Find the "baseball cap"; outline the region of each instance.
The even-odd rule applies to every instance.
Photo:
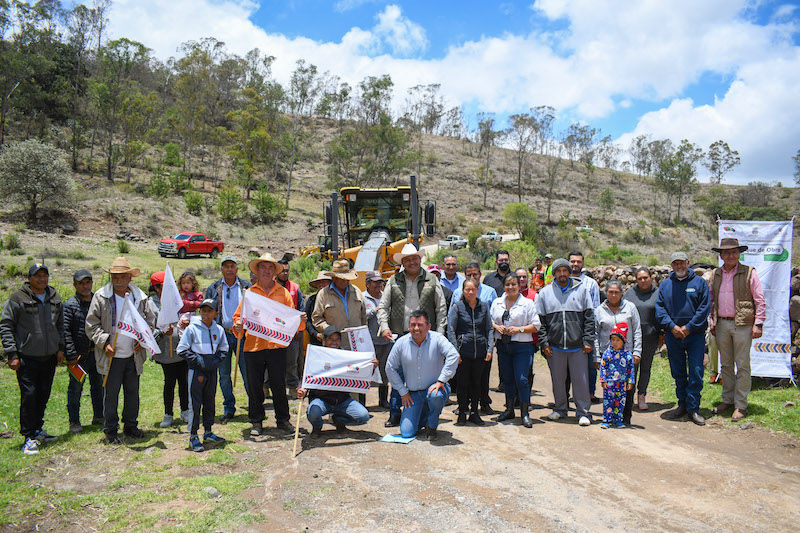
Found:
[[[677,260],[685,261],[689,260],[688,256],[685,252],[679,251],[678,252],[674,252],[671,256],[670,263],[671,263]]]
[[[369,271],[365,276],[366,281],[382,281],[382,277],[379,271]]]
[[[334,325],[330,325],[325,328],[323,335],[324,337],[328,337],[334,334],[340,334],[341,336],[341,331]]]
[[[93,279],[91,274],[88,270],[84,269],[78,269],[73,275],[73,280],[74,282],[78,282],[83,280],[87,278],[92,279]]]
[[[44,270],[49,276],[49,271],[47,267],[46,266],[42,264],[34,263],[29,269],[28,273],[28,277],[31,277],[36,274],[39,270]]]
[[[216,299],[207,298],[202,301],[200,308],[205,307],[209,307],[214,310],[216,311],[218,309],[218,305]]]
[[[222,258],[220,265],[224,264],[224,263],[229,261],[234,263],[238,265],[238,261],[236,257],[232,255],[227,255]]]
[[[548,253],[543,257],[551,259],[553,258],[553,255],[549,253]]]

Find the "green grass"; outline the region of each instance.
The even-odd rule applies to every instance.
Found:
[[[162,430],[157,426],[163,415],[162,372],[158,366],[148,362],[141,378],[139,426],[149,435],[147,439],[119,447],[107,447],[101,443],[103,435],[98,426],[84,426],[84,432],[76,435],[69,434],[66,407],[67,369],[58,367],[43,426],[51,433],[60,436],[58,443],[41,446],[39,456],[22,456],[19,432],[19,391],[14,374],[6,369],[0,370],[0,429],[14,431],[14,437],[0,440],[0,529],[55,513],[64,524],[75,523],[105,531],[178,531],[231,530],[265,519],[252,511],[252,503],[239,498],[241,492],[258,484],[257,473],[264,463],[252,464],[248,471],[226,472],[240,461],[239,457],[248,447],[232,443],[197,454],[187,454],[165,462],[164,453],[184,450],[189,442],[184,425]],[[216,433],[232,441],[237,440],[249,424],[243,419],[213,427]],[[92,416],[87,385],[84,389],[81,414],[84,424]],[[202,489],[213,485],[221,494],[211,499]],[[202,513],[184,508],[192,501],[202,502]],[[245,395],[240,378],[237,384],[237,398],[243,402]],[[206,475],[209,467],[217,469],[218,475]],[[222,397],[218,390],[217,405],[222,406]]]
[[[757,425],[800,438],[800,390],[793,386],[771,389],[767,380],[753,377],[752,391],[748,398],[748,417],[743,421],[750,421]],[[674,386],[674,381],[671,376],[667,358],[656,356],[653,365],[650,388],[665,403],[677,403]],[[706,371],[701,399],[701,415],[708,417],[712,416],[711,409],[721,402],[721,385],[708,383],[708,373]],[[738,425],[744,422],[730,422],[731,412],[721,416],[713,415],[729,424]],[[787,401],[794,402],[795,407],[784,407]]]

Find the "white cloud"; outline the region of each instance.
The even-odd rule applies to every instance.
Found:
[[[161,60],[176,54],[181,42],[212,36],[226,43],[228,50],[241,56],[254,47],[276,57],[272,72],[283,83],[301,58],[354,84],[369,75],[390,74],[395,84],[396,105],[401,105],[407,87],[438,82],[451,105],[462,104],[500,114],[520,112],[537,105],[550,105],[576,119],[591,122],[639,102],[666,103],[667,107],[642,117],[634,132],[649,132],[657,137],[688,138],[705,147],[721,137],[742,154],[742,164],[731,179],[790,179],[790,155],[796,152],[800,131],[796,90],[800,68],[798,49],[791,41],[798,27],[793,7],[776,7],[771,22],[763,26],[750,21],[751,0],[660,1],[646,0],[621,4],[613,0],[539,0],[532,5],[533,15],[559,21],[558,31],[484,36],[456,44],[429,60],[416,57],[429,46],[425,30],[419,23],[409,20],[398,5],[390,4],[377,13],[373,28],[353,27],[334,43],[267,33],[249,20],[259,6],[252,0],[115,0],[111,14],[111,29],[115,37],[126,36],[147,44]],[[698,106],[686,99],[686,89],[707,74],[736,81],[712,105]],[[339,0],[337,8],[354,8],[372,0]]]
[[[334,10],[338,12],[345,12],[350,10],[355,9],[369,3],[375,3],[381,0],[337,0],[334,5]]]

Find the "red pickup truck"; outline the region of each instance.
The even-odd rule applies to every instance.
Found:
[[[205,234],[185,232],[170,238],[160,240],[158,247],[158,252],[163,258],[172,255],[182,259],[190,255],[198,255],[207,254],[212,258],[216,258],[220,252],[224,251],[224,242],[208,240]]]

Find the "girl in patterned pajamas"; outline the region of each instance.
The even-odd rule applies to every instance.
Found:
[[[627,323],[618,323],[610,333],[610,345],[602,355],[600,370],[600,380],[603,390],[603,412],[604,420],[600,428],[606,429],[613,423],[619,428],[624,428],[625,425],[622,420],[626,397],[626,391],[632,389],[634,380],[634,361],[631,352],[625,348],[628,328]]]

